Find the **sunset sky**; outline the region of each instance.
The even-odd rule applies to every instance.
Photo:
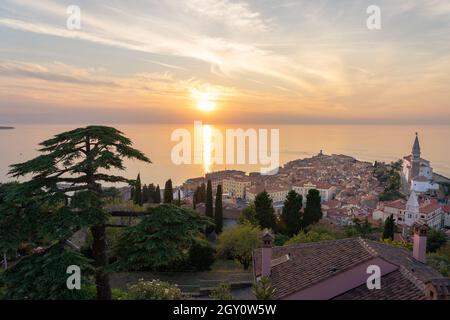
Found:
[[[200,119],[217,122],[344,123],[425,123],[450,124],[450,1],[446,0],[338,0],[185,0],[93,1],[1,0],[0,8],[0,124],[29,123],[130,122],[185,122]],[[367,30],[367,6],[375,4],[381,8],[382,30]],[[81,8],[81,30],[66,29],[67,7],[73,3]]]

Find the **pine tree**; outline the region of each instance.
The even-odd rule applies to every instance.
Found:
[[[42,235],[51,239],[59,238],[61,242],[68,238],[81,227],[89,227],[92,234],[92,254],[96,271],[95,279],[98,299],[111,299],[111,291],[107,268],[108,262],[106,232],[107,214],[104,210],[101,183],[127,183],[133,185],[133,181],[117,175],[109,175],[107,170],[124,170],[123,159],[135,159],[149,163],[151,162],[144,154],[132,147],[132,142],[119,131],[112,127],[98,126],[89,126],[58,134],[53,138],[40,143],[42,154],[31,160],[24,163],[12,165],[10,173],[14,178],[29,176],[30,180],[20,184],[14,195],[18,197],[15,201],[14,210],[24,211],[33,209],[27,206],[22,207],[18,204],[31,198],[39,202],[41,208],[49,208],[53,206],[53,210],[46,215],[47,219],[42,223],[35,223],[34,216],[31,222],[33,226],[35,235]],[[52,280],[48,279],[45,283],[50,284]],[[67,198],[73,199],[69,205]],[[3,234],[8,231],[2,229]],[[19,217],[24,216],[20,212]],[[49,287],[48,291],[54,290]]]
[[[308,191],[307,198],[306,207],[305,207],[302,226],[303,228],[307,228],[308,226],[317,222],[322,218],[321,201],[321,197],[319,191],[316,189],[311,189]]]
[[[218,184],[217,190],[215,204],[215,230],[216,234],[220,234],[222,232],[223,228],[223,215],[222,194],[222,186]]]
[[[159,204],[161,203],[161,194],[160,187],[158,184],[155,191],[154,199],[154,203]]]
[[[140,174],[138,174],[137,178],[134,184],[134,195],[133,200],[134,204],[142,206],[142,190],[141,183]]]
[[[288,236],[291,237],[299,232],[301,228],[302,224],[301,214],[300,211],[302,207],[302,203],[303,199],[301,195],[297,193],[292,189],[288,194],[286,198],[282,212],[281,219],[285,227],[285,231]]]
[[[395,227],[395,223],[393,215],[391,214],[386,220],[384,226],[382,238],[385,239],[395,240],[394,239]]]
[[[272,204],[273,202],[268,193],[265,191],[258,194],[255,199],[254,204],[255,205],[256,217],[258,221],[261,228],[266,228],[274,230],[276,229],[276,218],[274,209]]]
[[[173,201],[173,191],[172,182],[170,178],[169,180],[167,180],[165,184],[164,195],[164,203],[172,203]]]

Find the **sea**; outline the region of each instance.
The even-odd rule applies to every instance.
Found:
[[[225,138],[227,129],[257,130],[266,129],[270,136],[271,130],[276,130],[279,134],[278,144],[279,148],[278,159],[281,166],[290,161],[315,156],[321,151],[325,154],[344,154],[362,161],[381,161],[388,162],[395,161],[410,153],[416,132],[419,136],[422,154],[422,158],[429,160],[435,172],[450,178],[450,126],[440,125],[299,125],[271,124],[238,124],[226,125],[204,124],[208,131],[221,132]],[[195,138],[194,123],[180,124],[118,124],[110,125],[120,130],[133,141],[133,146],[146,154],[152,160],[151,164],[130,160],[125,161],[126,170],[120,174],[131,179],[140,174],[143,183],[151,183],[163,185],[167,179],[172,179],[174,185],[180,185],[187,179],[203,176],[207,172],[228,169],[241,170],[247,172],[260,171],[262,163],[249,164],[248,158],[241,164],[235,163],[213,163],[210,156],[205,157],[203,163],[188,163],[177,164],[172,155],[175,147],[182,140],[176,140],[176,132],[190,133],[192,158],[195,151],[194,144]],[[11,164],[24,162],[38,155],[39,143],[58,133],[85,126],[81,124],[47,125],[16,124],[14,130],[0,130],[0,182],[6,182],[15,180],[7,174]],[[204,137],[202,138],[204,150],[211,150],[210,140],[206,141]],[[228,150],[224,141],[224,153]]]

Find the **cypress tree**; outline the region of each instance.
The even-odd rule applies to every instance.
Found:
[[[149,201],[149,190],[146,184],[145,183],[142,189],[142,203],[148,203]]]
[[[134,185],[134,191],[133,200],[136,205],[138,205],[142,206],[142,191],[140,175],[139,173],[138,175]]]
[[[196,203],[206,203],[206,187],[205,183],[202,183],[200,187],[197,188],[197,194]]]
[[[317,222],[322,218],[321,201],[321,197],[319,191],[316,189],[311,189],[308,191],[307,198],[306,207],[305,207],[303,219],[303,223],[302,227],[305,228],[312,224],[313,224]]]
[[[164,203],[172,203],[173,201],[173,191],[172,182],[170,178],[169,180],[167,180],[165,184],[164,195]]]
[[[393,215],[390,215],[386,220],[384,226],[382,238],[385,239],[395,240],[394,239],[395,227],[395,223]]]
[[[161,203],[161,193],[159,185],[157,185],[155,192],[154,199],[154,203],[159,204]]]
[[[208,180],[206,191],[206,198],[205,211],[205,215],[211,218],[213,218],[213,197],[211,180]]]
[[[259,193],[256,197],[254,202],[256,214],[257,219],[261,228],[268,228],[274,230],[276,229],[276,218],[274,209],[272,204],[273,202],[268,193],[266,191]]]
[[[180,189],[178,189],[178,194],[177,192],[178,195],[177,204],[180,208],[181,206],[181,193]]]
[[[132,201],[134,201],[134,186],[131,186],[130,192],[130,196],[129,200]]]
[[[206,196],[205,211],[205,215],[210,218],[213,219],[213,197],[211,180],[208,180],[208,181],[206,189]],[[214,230],[211,227],[206,229],[207,233],[210,233]]]
[[[288,194],[284,203],[281,218],[286,230],[285,229],[286,234],[290,237],[297,234],[300,231],[302,222],[301,215],[300,211],[302,207],[302,203],[303,199],[301,195],[297,193],[292,189]]]
[[[216,234],[220,234],[222,232],[223,228],[223,215],[222,194],[222,186],[218,184],[217,190],[215,204],[215,208],[214,212],[215,216],[215,230]]]
[[[152,182],[148,187],[148,202],[151,203],[155,203],[156,195],[156,189],[154,184]]]

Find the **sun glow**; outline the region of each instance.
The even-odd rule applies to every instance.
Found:
[[[216,103],[213,101],[208,100],[204,99],[206,100],[200,100],[197,102],[197,106],[200,110],[208,112],[214,110],[216,106]]]
[[[210,91],[204,92],[196,90],[192,90],[192,96],[196,101],[197,108],[202,111],[207,112],[214,111],[216,107],[217,94],[214,93]]]

